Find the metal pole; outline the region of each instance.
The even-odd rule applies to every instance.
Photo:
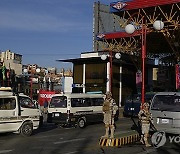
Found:
[[[109,90],[112,94],[112,80],[113,76],[112,71],[112,50],[108,52],[110,52],[110,58],[109,56],[110,64],[110,82],[109,87],[110,85]]]
[[[51,91],[51,80],[50,76],[48,80],[49,86],[49,91]]]
[[[32,100],[32,83],[33,85],[32,80],[32,75],[31,73],[30,85],[30,97]]]
[[[107,72],[106,76],[107,80],[106,85],[106,92],[110,91],[109,87],[110,89],[110,62],[108,61],[106,66],[107,68]]]
[[[86,64],[83,64],[83,93],[85,93],[85,89],[86,77]]]
[[[142,19],[142,107],[145,101],[145,65],[146,51],[146,27],[143,22],[144,22],[143,19],[144,21],[144,16]]]
[[[122,101],[122,64],[120,67],[120,81],[119,94],[119,107],[123,106],[122,105],[121,103]]]

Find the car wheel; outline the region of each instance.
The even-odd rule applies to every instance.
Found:
[[[79,119],[77,124],[79,128],[85,128],[86,124],[85,118],[81,118]]]
[[[21,135],[26,136],[24,137],[30,136],[31,136],[31,135],[33,131],[33,126],[31,122],[27,122],[23,123],[23,125],[21,127]]]

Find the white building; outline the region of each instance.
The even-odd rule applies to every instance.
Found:
[[[14,53],[9,50],[8,50],[4,52],[1,52],[0,55],[0,61],[3,62],[4,62],[6,68],[9,69],[9,68],[14,70],[16,72],[14,73],[18,75],[22,74],[22,55]]]

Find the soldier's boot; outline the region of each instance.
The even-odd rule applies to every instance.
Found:
[[[111,139],[114,138],[114,132],[115,128],[114,125],[111,125],[110,128],[111,132],[110,137]]]
[[[150,147],[152,145],[148,143],[148,134],[144,134],[144,139],[145,145],[146,147]]]
[[[104,138],[108,138],[109,136],[109,126],[107,125],[105,125],[105,135],[101,137]]]
[[[141,135],[140,141],[142,144],[146,144],[144,142],[144,135]]]

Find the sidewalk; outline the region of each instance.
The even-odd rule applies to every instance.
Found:
[[[115,138],[113,139],[101,138],[99,144],[101,146],[112,146],[119,147],[124,145],[131,144],[134,142],[138,141],[139,139],[139,135],[137,131],[136,130],[132,130],[134,123],[131,118],[127,118],[122,116],[122,113],[119,117],[119,119],[116,123],[116,127],[117,127],[115,131]],[[134,121],[136,122],[137,120],[135,117]]]

